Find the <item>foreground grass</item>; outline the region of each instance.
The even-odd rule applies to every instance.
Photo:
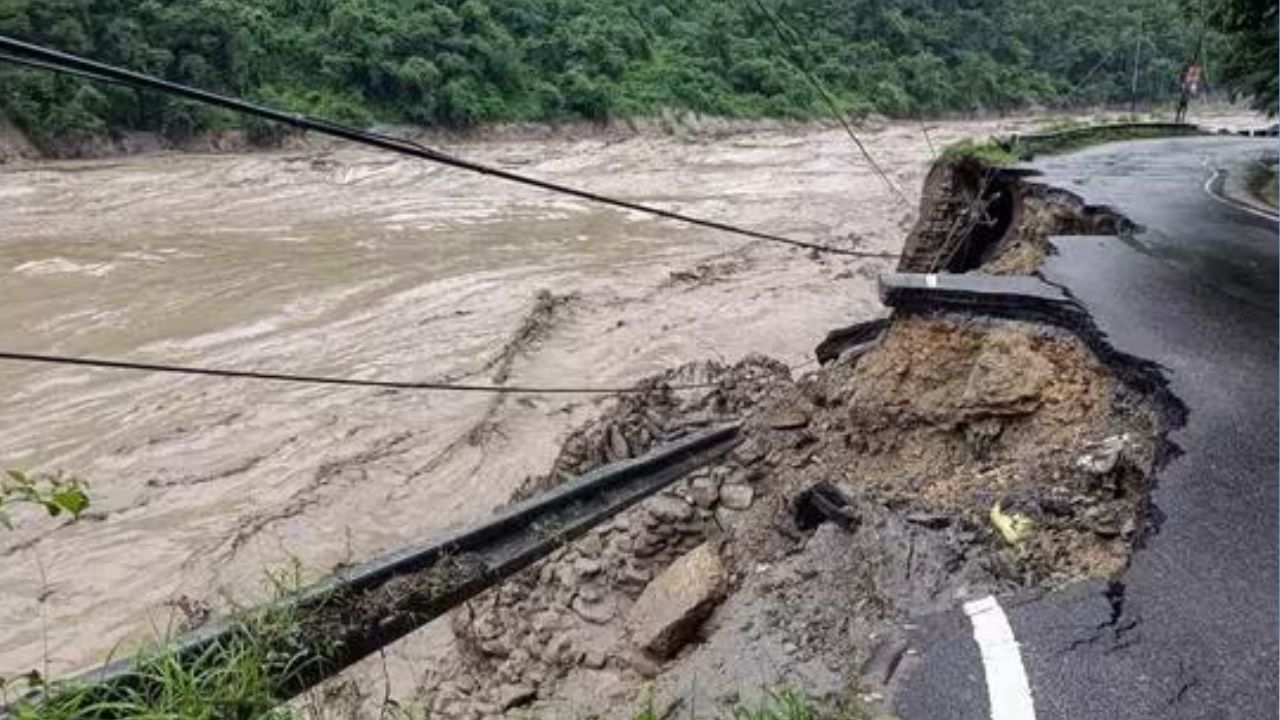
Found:
[[[228,640],[194,657],[183,657],[169,649],[142,656],[129,679],[105,685],[49,683],[38,677],[29,678],[35,692],[10,706],[14,720],[106,720],[110,718],[217,720],[261,718],[292,720],[300,716],[284,705],[277,689],[289,674],[297,671],[290,658],[278,656],[270,649],[288,645],[278,634],[293,632],[295,627],[281,618],[270,618],[233,634]]]
[[[997,167],[1013,165],[1023,161],[1029,159],[993,138],[969,138],[950,145],[943,150],[942,159],[952,161],[957,161],[963,159],[971,159],[979,161],[987,165]]]
[[[143,720],[247,720],[254,717],[275,720],[302,720],[298,711],[285,704],[282,689],[317,662],[304,635],[304,629],[295,609],[281,601],[302,587],[302,568],[296,564],[265,573],[271,600],[260,609],[237,608],[219,642],[206,644],[199,652],[181,651],[176,637],[170,633],[137,655],[129,674],[110,683],[52,682],[34,672],[21,679],[25,690],[19,695],[17,684],[0,682],[0,709],[7,705],[13,720],[112,720],[123,718]]]

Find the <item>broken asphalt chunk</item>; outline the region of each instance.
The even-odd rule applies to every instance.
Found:
[[[846,494],[829,482],[821,481],[797,496],[793,504],[794,515],[797,526],[803,530],[810,530],[829,520],[848,532],[855,532],[860,524],[860,519],[854,509],[852,501]]]

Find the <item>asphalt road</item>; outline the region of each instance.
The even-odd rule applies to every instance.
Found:
[[[1169,435],[1182,452],[1160,471],[1152,500],[1163,521],[1115,584],[1093,583],[1050,594],[1001,599],[1035,704],[1031,715],[990,700],[999,692],[988,688],[991,660],[984,665],[971,623],[961,611],[923,620],[913,644],[918,654],[898,680],[894,705],[904,720],[1025,720],[1123,720],[1136,719],[1257,720],[1277,717],[1277,399],[1277,224],[1209,195],[1205,185],[1217,169],[1241,168],[1275,141],[1216,137],[1120,142],[1034,163],[1042,182],[1075,192],[1091,204],[1108,205],[1143,226],[1134,238],[1060,237],[1041,274],[1076,297],[1117,350],[1161,364],[1171,392],[1187,407],[1186,424]]]

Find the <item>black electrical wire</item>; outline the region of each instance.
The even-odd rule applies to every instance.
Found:
[[[1064,105],[1080,91],[1093,78],[1094,74],[1106,64],[1112,57],[1116,51],[1116,47],[1113,47],[1084,75],[1082,79],[1075,84],[1058,102]]]
[[[0,361],[7,361],[118,370],[283,382],[316,385],[330,385],[419,391],[420,390],[471,393],[542,395],[589,394],[611,395],[618,394],[643,394],[664,388],[677,391],[712,388],[719,383],[665,384],[611,388],[587,387],[552,387],[464,384],[441,382],[412,382],[368,380],[271,372],[248,371],[98,358],[0,351]]]
[[[70,70],[54,64],[15,55],[5,52],[0,52],[0,62],[23,66],[35,69],[77,77],[89,80],[111,84],[123,84],[118,81],[95,74],[76,70]]]
[[[891,180],[856,134],[835,99],[803,62],[788,54],[786,58],[805,78],[827,106],[835,120],[840,124],[856,146],[868,164],[890,190],[902,201],[910,206],[911,202],[907,197]],[[803,45],[805,39],[793,30],[794,37],[789,37],[784,27],[784,22],[765,4],[764,0],[754,0],[756,6],[772,27],[784,46],[794,43]]]
[[[467,171],[616,207],[765,241],[822,252],[854,257],[895,259],[897,254],[848,250],[747,229],[720,222],[687,215],[526,176],[448,154],[413,142],[374,132],[360,130],[324,120],[287,112],[242,100],[201,90],[148,75],[94,61],[0,35],[0,60],[13,62],[97,81],[106,81],[173,95],[353,142],[416,157]]]
[[[923,117],[924,116],[917,111],[917,120],[919,124],[921,132],[927,144],[932,158],[936,160],[938,156],[936,149],[929,134],[928,128]]]

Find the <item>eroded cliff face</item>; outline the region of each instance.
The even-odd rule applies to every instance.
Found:
[[[1135,230],[1132,222],[1108,208],[1089,205],[1072,193],[1027,181],[1027,175],[1021,171],[992,167],[972,158],[956,158],[935,163],[924,183],[919,220],[907,237],[899,267],[900,272],[973,272],[1000,275],[1026,275],[1034,273],[1047,251],[1050,235],[1124,235]]]

